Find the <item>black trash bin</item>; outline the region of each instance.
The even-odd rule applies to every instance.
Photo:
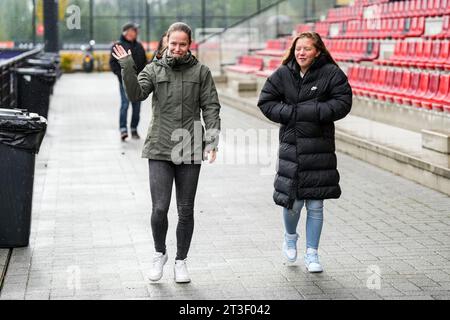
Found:
[[[24,109],[26,109],[31,112],[36,113],[48,119],[48,111],[49,107],[51,90],[56,80],[56,75],[54,71],[35,68],[16,68],[17,80],[17,105]]]
[[[60,62],[59,56],[41,55],[34,57],[26,60],[26,64],[31,67],[38,67],[44,69],[51,70],[57,73],[57,77],[59,72]]]
[[[53,94],[53,88],[56,81],[56,78],[60,78],[60,73],[59,62],[52,58],[48,57],[40,56],[42,57],[31,58],[26,60],[26,64],[25,68],[30,68],[28,67],[47,70],[49,70],[47,71],[55,74],[55,79],[50,89],[50,94]]]
[[[50,61],[54,64],[56,71],[57,78],[61,78],[60,77],[62,74],[60,66],[61,59],[59,53],[55,53],[45,52],[40,54],[35,57],[37,59],[43,60]]]
[[[35,156],[38,152],[47,128],[47,124],[46,119],[35,114],[26,113],[21,110],[13,109],[0,109],[0,248],[23,247],[29,244],[34,176],[35,160]]]

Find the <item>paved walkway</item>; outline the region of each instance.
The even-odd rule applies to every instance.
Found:
[[[342,199],[326,201],[325,218],[320,250],[325,272],[321,274],[307,274],[302,264],[287,266],[281,262],[281,243],[283,231],[280,209],[272,203],[273,174],[267,174],[267,164],[231,164],[226,161],[203,166],[196,204],[196,225],[188,262],[193,282],[180,286],[173,282],[173,261],[175,250],[176,208],[173,201],[169,214],[168,250],[170,259],[161,282],[151,283],[145,279],[151,262],[153,246],[150,228],[150,199],[147,178],[147,162],[140,158],[142,141],[120,142],[117,129],[119,96],[117,80],[110,74],[74,74],[63,76],[55,89],[51,107],[48,132],[37,160],[31,242],[28,248],[14,249],[0,299],[120,299],[124,298],[153,299],[450,299],[450,199],[444,195],[344,155],[338,154],[343,193]],[[260,129],[275,129],[269,124],[225,106],[222,111],[223,128]],[[149,100],[143,104],[140,132],[144,135],[149,121]],[[298,229],[301,235],[300,248],[304,248],[304,212]],[[235,152],[253,155],[256,150],[241,145]],[[234,144],[228,139],[222,142],[222,153]]]

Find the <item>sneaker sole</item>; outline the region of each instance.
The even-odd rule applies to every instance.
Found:
[[[148,277],[149,280],[153,282],[159,281],[162,277],[162,275],[158,278],[154,278]]]
[[[286,255],[282,255],[284,256],[284,259],[287,264],[293,264],[297,261],[297,257],[296,259],[289,259]]]
[[[310,269],[306,263],[305,264],[306,270],[310,273],[319,273],[323,272],[323,269],[315,269],[317,270],[313,269]]]
[[[284,266],[289,267],[293,267],[297,266],[297,265],[296,261],[292,262],[292,261],[285,260],[283,263]]]
[[[286,263],[291,264],[295,263],[297,261],[297,257],[296,257],[293,259],[291,259],[286,255],[284,245],[283,248],[282,254],[286,262]]]
[[[188,283],[192,280],[189,278],[177,278],[175,273],[175,269],[174,272],[174,281],[177,283]]]

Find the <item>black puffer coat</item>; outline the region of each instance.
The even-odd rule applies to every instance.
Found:
[[[281,124],[279,135],[280,146],[278,155],[277,172],[274,183],[275,189],[273,197],[276,204],[291,209],[295,199],[320,199],[339,198],[341,194],[335,149],[335,134],[334,121],[344,118],[351,111],[352,99],[352,91],[345,74],[339,67],[332,63],[323,55],[318,56],[302,79],[299,66],[294,59],[287,64],[280,67],[268,78],[261,92],[258,103],[259,107],[266,117],[273,121]]]

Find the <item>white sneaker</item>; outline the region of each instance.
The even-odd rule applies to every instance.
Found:
[[[323,271],[323,269],[319,261],[318,254],[316,249],[308,248],[307,247],[307,251],[304,257],[306,269],[311,273],[319,273]]]
[[[175,282],[180,283],[187,283],[191,281],[188,271],[186,261],[186,259],[182,260],[175,260],[174,271],[174,276]]]
[[[167,250],[164,255],[160,252],[155,252],[153,255],[153,264],[149,274],[149,279],[152,281],[157,281],[161,279],[163,275],[163,268],[167,261],[168,261],[168,257]]]
[[[283,252],[285,257],[289,263],[293,263],[296,261],[297,257],[297,249],[296,244],[298,239],[298,235],[297,233],[293,234],[289,234],[285,233],[283,245]]]

